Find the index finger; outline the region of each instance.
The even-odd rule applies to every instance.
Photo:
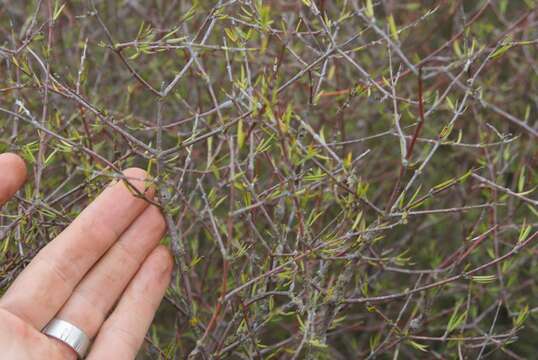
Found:
[[[44,247],[19,276],[0,300],[0,306],[32,324],[38,329],[43,328],[61,308],[83,276],[141,213],[149,205],[146,200],[135,195],[121,180],[109,186],[61,233],[54,240]],[[150,198],[154,195],[152,189],[146,189],[146,175],[144,170],[133,168],[125,171],[124,175],[136,190]]]
[[[18,155],[11,153],[0,154],[0,206],[10,199],[26,180],[27,174],[26,166],[23,160]]]

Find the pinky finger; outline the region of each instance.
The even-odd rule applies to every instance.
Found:
[[[165,293],[170,281],[172,261],[169,251],[163,246],[158,246],[146,259],[137,273],[123,294],[116,308],[102,326],[87,358],[89,360],[108,359],[131,360],[135,358],[154,317],[156,311]]]

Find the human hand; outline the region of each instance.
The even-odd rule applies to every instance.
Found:
[[[123,173],[126,181],[138,190],[138,196],[126,186],[125,181],[114,181],[60,234],[40,251],[0,299],[0,346],[2,359],[19,360],[37,359],[60,360],[77,359],[75,351],[65,344],[42,333],[42,329],[54,318],[61,319],[74,325],[94,340],[86,359],[134,359],[169,283],[173,264],[170,254],[164,246],[158,244],[165,231],[165,223],[159,209],[140,196],[141,193],[148,199],[153,198],[153,189],[145,189],[145,171],[132,167]],[[0,206],[10,198],[26,180],[26,168],[24,162],[15,154],[0,154]]]

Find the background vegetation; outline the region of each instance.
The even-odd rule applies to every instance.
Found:
[[[533,358],[536,350],[538,299],[538,199],[534,188],[538,185],[538,19],[535,0],[419,1],[373,0],[198,0],[88,0],[0,0],[0,150],[21,152],[32,168],[32,178],[1,216],[0,287],[2,291],[38,250],[64,228],[123,167],[143,166],[152,174],[169,227],[168,242],[177,260],[174,280],[140,355],[140,359],[410,359]]]

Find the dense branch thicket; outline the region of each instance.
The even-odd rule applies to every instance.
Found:
[[[290,359],[525,358],[534,356],[538,326],[533,320],[538,309],[538,197],[534,190],[538,183],[538,16],[535,0],[419,1],[373,0],[195,0],[87,0],[2,0],[0,4],[0,150],[21,152],[32,168],[32,179],[1,215],[0,287],[3,291],[37,251],[63,229],[123,167],[141,166],[151,173],[169,229],[167,239],[177,261],[174,280],[142,350],[141,359]]]

